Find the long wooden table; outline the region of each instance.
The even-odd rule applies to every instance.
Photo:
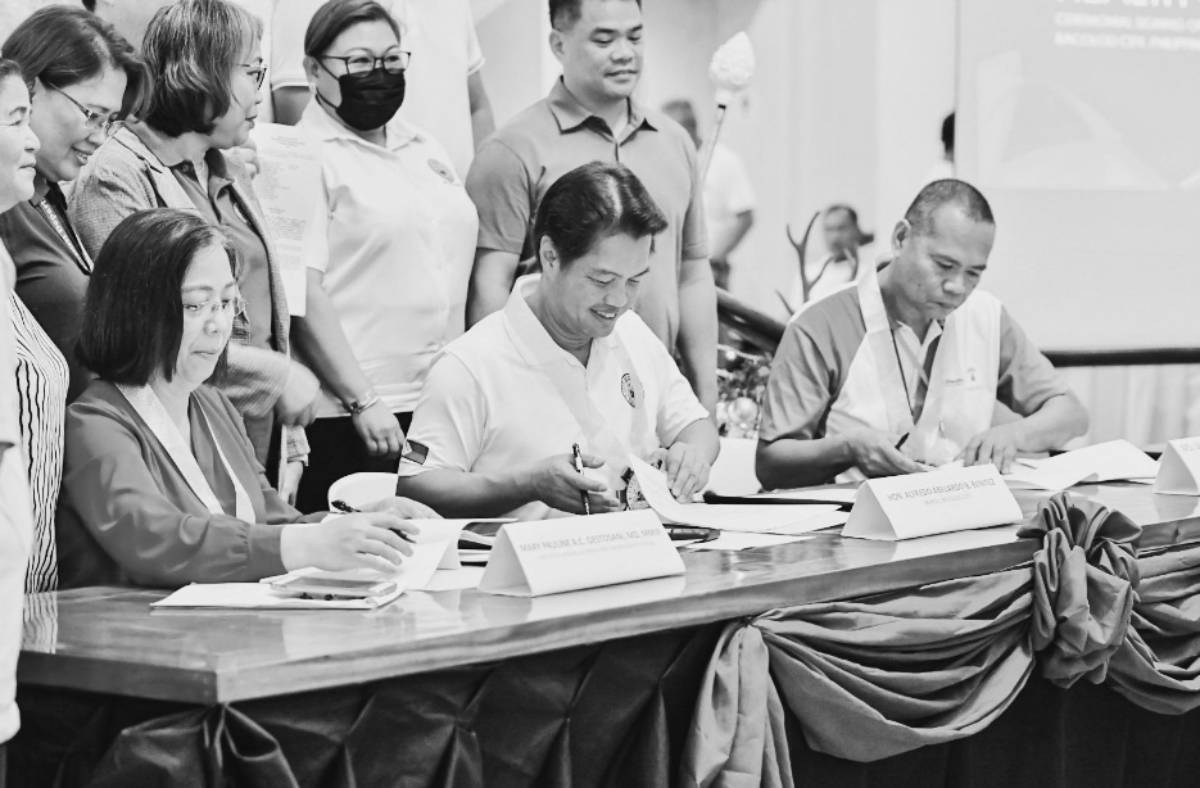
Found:
[[[1018,540],[1015,526],[889,543],[842,538],[835,532],[821,532],[799,542],[736,552],[687,552],[685,576],[527,600],[486,594],[473,590],[409,593],[387,607],[373,612],[253,611],[151,611],[149,604],[163,592],[111,588],[90,588],[30,597],[32,611],[18,668],[20,685],[208,705],[298,693],[427,672],[733,619],[786,605],[847,598],[997,570],[1028,560],[1037,548],[1036,540]],[[1147,486],[1130,484],[1083,487],[1071,491],[1122,511],[1143,527],[1143,546],[1200,538],[1200,498],[1156,495]],[[1021,492],[1017,496],[1028,519],[1047,495]]]

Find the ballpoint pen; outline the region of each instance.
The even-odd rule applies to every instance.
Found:
[[[336,499],[330,502],[331,508],[338,512],[347,514],[352,513],[361,513],[363,510],[353,506],[340,499]],[[405,532],[394,529],[392,529],[401,539],[410,543],[414,543],[414,540]]]
[[[572,447],[573,464],[577,473],[583,476],[584,470],[582,456],[579,444],[575,442]],[[581,490],[581,501],[583,509],[585,515],[590,515],[590,504],[587,490]]]

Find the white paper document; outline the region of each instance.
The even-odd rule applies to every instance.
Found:
[[[853,504],[857,493],[857,488],[836,488],[806,488],[791,490],[783,490],[761,493],[752,497],[760,500],[785,502],[790,501],[797,501],[818,504],[826,503],[841,504]]]
[[[848,513],[841,511],[837,505],[813,506],[743,504],[739,505],[713,505],[697,503],[693,504],[680,504],[670,519],[677,523],[744,533],[774,534],[785,535],[803,534],[823,529],[842,525],[847,521]]]
[[[687,546],[687,549],[698,551],[737,551],[759,547],[772,546],[780,544],[803,541],[809,538],[805,536],[790,536],[770,534],[727,532],[721,534],[717,539],[707,542],[702,542]]]
[[[1158,472],[1158,463],[1128,441],[1113,440],[1039,460],[1020,460],[1023,465],[1017,465],[1003,478],[1011,487],[1057,491],[1077,485],[1113,481],[1141,481],[1152,480]]]
[[[681,574],[686,570],[659,519],[651,509],[588,516],[510,523],[501,529],[479,588],[490,593],[520,596],[537,596]]]
[[[842,536],[892,541],[928,535],[983,528],[1022,521],[1021,509],[994,465],[985,465],[873,479],[863,483]]]
[[[844,524],[846,518],[837,505],[813,506],[750,504],[725,504],[681,503],[671,494],[665,473],[631,455],[630,462],[646,502],[666,522],[743,532],[786,534],[800,534]]]
[[[365,599],[337,599],[327,600],[309,599],[277,593],[268,583],[243,582],[239,583],[193,583],[179,589],[167,597],[150,605],[157,609],[188,608],[233,609],[276,609],[329,610],[371,610],[382,606],[394,600],[404,592],[400,587],[384,597]]]
[[[260,202],[279,263],[279,269],[290,312],[296,316],[304,316],[306,299],[306,270],[310,261],[320,262],[314,255],[328,254],[322,194],[323,186],[319,149],[304,132],[294,127],[271,123],[261,123],[251,132],[257,151],[259,170],[253,182],[255,193]]]
[[[1165,494],[1200,496],[1200,437],[1169,440],[1161,458],[1154,486],[1154,492]]]

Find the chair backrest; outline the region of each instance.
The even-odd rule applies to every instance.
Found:
[[[396,496],[397,475],[393,473],[371,472],[352,473],[339,479],[330,486],[327,496],[330,504],[335,500],[341,500],[353,507],[361,507],[384,498]]]

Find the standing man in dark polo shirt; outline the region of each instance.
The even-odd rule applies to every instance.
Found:
[[[668,230],[656,236],[649,279],[643,284],[636,311],[670,350],[678,346],[683,370],[701,402],[711,413],[715,405],[717,323],[714,285],[709,264],[696,151],[684,129],[661,113],[642,106],[631,99],[642,69],[643,27],[640,0],[550,0],[550,47],[563,66],[563,75],[546,98],[529,107],[485,142],[476,155],[465,185],[479,212],[480,228],[466,317],[470,325],[506,304],[520,260],[534,256],[529,234],[539,200],[559,176],[593,160],[620,161],[637,175],[668,219]]]

